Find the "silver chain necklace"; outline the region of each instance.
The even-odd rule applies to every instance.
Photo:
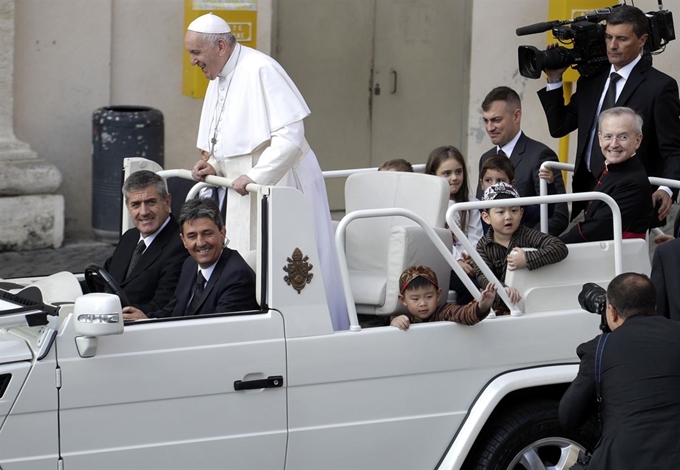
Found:
[[[210,140],[209,151],[209,156],[214,157],[215,146],[218,140],[217,137],[218,129],[227,99],[228,93],[240,58],[240,54],[242,46],[237,42],[238,47],[238,51],[233,71],[227,84],[227,88],[225,93],[223,102],[218,115],[219,97],[219,90],[218,93],[218,98],[215,107],[215,111],[211,120],[210,128],[213,128],[213,135]],[[213,127],[213,123],[215,123],[214,129]]]

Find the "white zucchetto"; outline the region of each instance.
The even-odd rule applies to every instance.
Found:
[[[218,34],[229,33],[231,30],[227,22],[211,12],[197,18],[189,24],[187,30],[201,33]]]

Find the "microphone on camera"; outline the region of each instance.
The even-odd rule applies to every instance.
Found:
[[[516,29],[516,35],[519,36],[535,34],[549,31],[556,25],[554,24],[560,22],[543,22],[521,27]]]

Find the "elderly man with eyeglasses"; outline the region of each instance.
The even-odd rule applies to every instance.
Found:
[[[598,136],[600,147],[605,158],[605,169],[593,190],[607,194],[616,201],[620,209],[622,218],[623,238],[644,238],[653,216],[652,191],[645,168],[636,154],[643,138],[642,131],[642,118],[631,109],[624,107],[615,107],[602,112],[598,119]],[[578,223],[559,238],[566,243],[575,243],[592,241],[609,240],[613,238],[613,217],[611,209],[604,201],[592,200],[587,203],[583,221]]]

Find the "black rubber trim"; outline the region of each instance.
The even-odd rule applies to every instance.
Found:
[[[500,377],[515,372],[534,369],[540,369],[549,367],[553,367],[569,365],[578,365],[580,362],[574,362],[572,363],[554,363],[543,365],[526,367],[504,371],[492,377],[480,390],[468,409],[466,414],[448,445],[442,455],[439,461],[435,467],[435,470],[439,469],[445,457],[458,436],[462,428],[468,419],[471,411],[483,393],[490,384]]]
[[[58,316],[59,308],[39,302],[36,302],[28,298],[23,297],[19,294],[13,294],[6,291],[0,290],[0,298],[23,306],[17,308],[4,311],[1,313],[4,315],[23,312],[27,310],[41,310],[45,314],[53,316]]]
[[[131,327],[137,325],[147,325],[151,322],[162,322],[183,321],[195,319],[208,318],[222,317],[243,316],[260,315],[268,313],[270,311],[258,310],[251,310],[253,311],[233,312],[224,312],[196,315],[189,315],[173,317],[153,318],[141,321],[124,321],[125,328]]]
[[[260,282],[261,304],[260,306],[263,311],[269,311],[267,295],[267,270],[269,253],[268,250],[269,233],[268,202],[268,196],[263,196],[261,202],[261,216],[262,224],[260,249],[261,251]]]
[[[48,323],[47,314],[43,312],[38,313],[26,314],[25,317],[28,326],[30,327],[47,325]]]
[[[0,376],[0,399],[2,399],[11,381],[12,374],[3,374],[1,375]]]

